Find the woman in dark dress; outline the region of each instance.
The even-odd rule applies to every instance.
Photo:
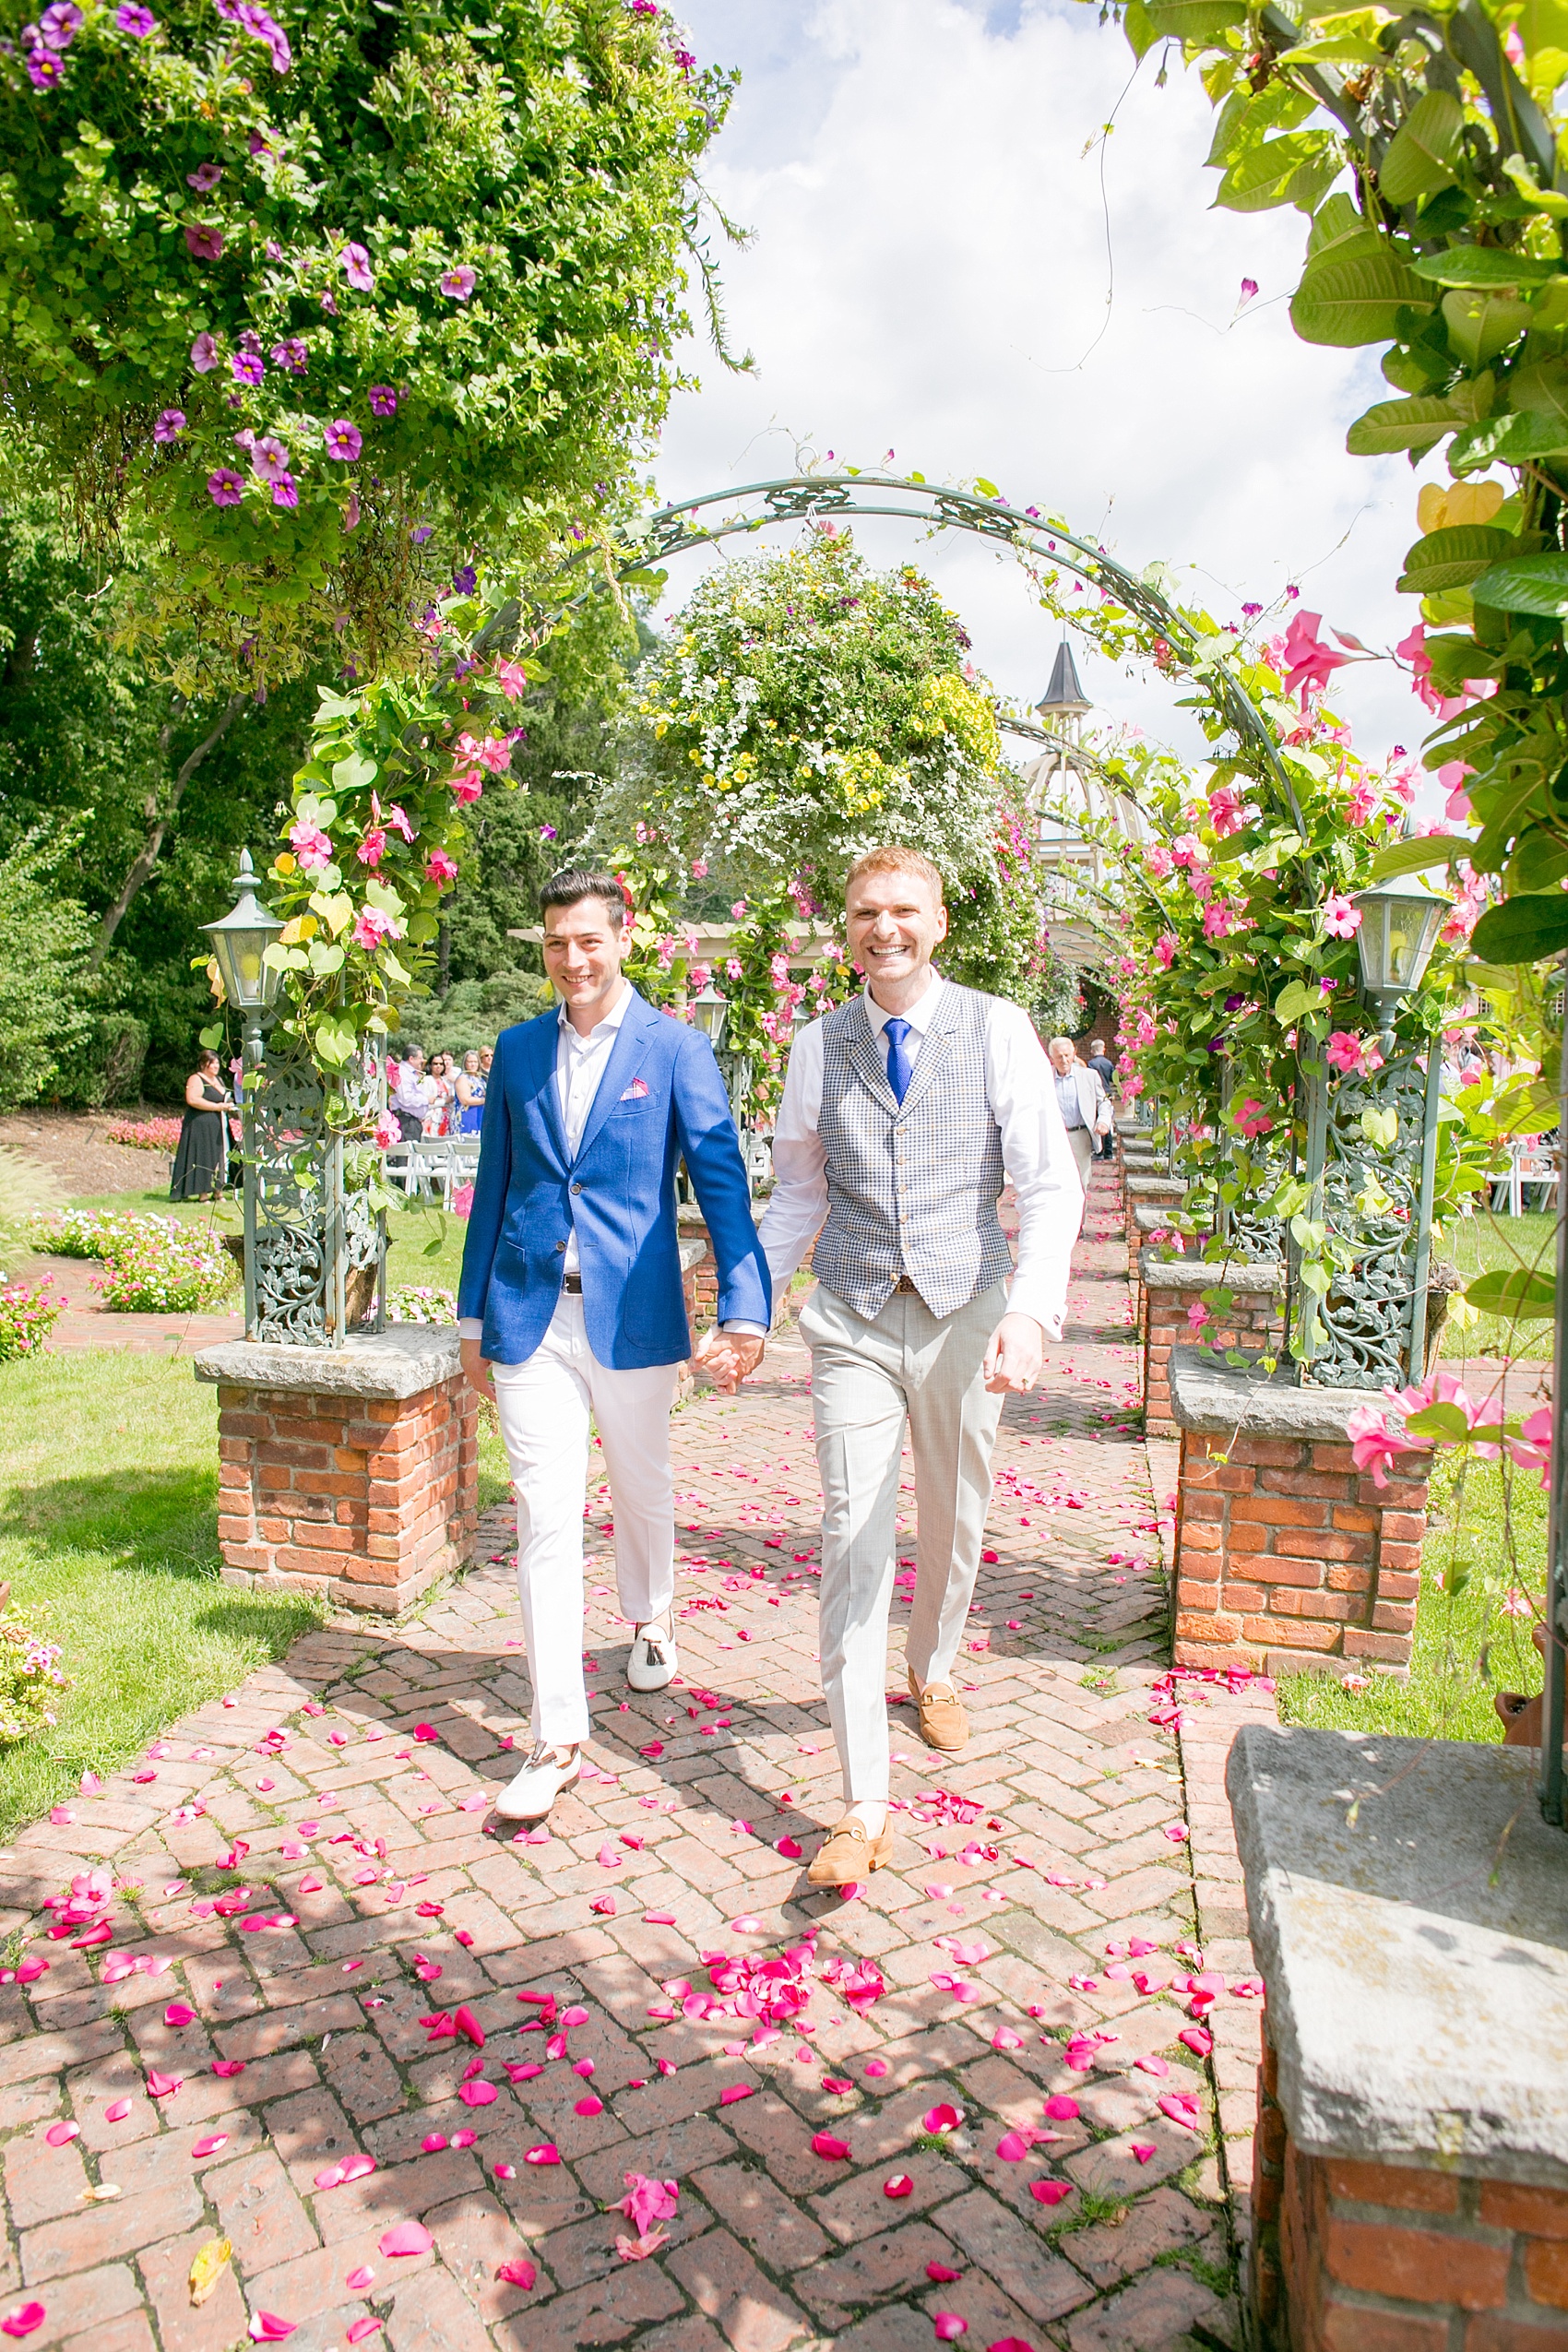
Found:
[[[228,1157],[228,1134],[224,1112],[233,1106],[219,1077],[219,1057],[214,1051],[202,1052],[197,1070],[186,1082],[184,1113],[171,1178],[171,1200],[206,1199],[223,1190]]]

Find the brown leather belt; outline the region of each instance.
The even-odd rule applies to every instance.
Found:
[[[896,1292],[909,1293],[919,1295],[917,1283],[909,1277],[906,1275],[899,1277],[895,1286]]]
[[[562,1289],[564,1293],[580,1294],[583,1287],[580,1273],[568,1273],[563,1276]]]

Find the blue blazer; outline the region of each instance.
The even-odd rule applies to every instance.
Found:
[[[501,1032],[491,1070],[458,1293],[458,1317],[482,1318],[485,1358],[504,1363],[525,1362],[540,1347],[560,1300],[564,1253],[574,1226],[577,1236],[587,1336],[596,1360],[610,1368],[633,1369],[683,1360],[691,1348],[679,1259],[673,1178],[677,1157],[683,1155],[710,1236],[719,1273],[718,1316],[770,1325],[772,1286],[756,1230],[730,1103],[711,1047],[703,1033],[655,1010],[634,991],[574,1157],[564,1142],[555,1077],[559,1028],[556,1010]]]

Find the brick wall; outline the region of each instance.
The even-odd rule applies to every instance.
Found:
[[[1479,2179],[1446,2168],[1301,2155],[1292,2144],[1277,2097],[1276,2059],[1265,2032],[1259,2082],[1253,2190],[1254,2241],[1250,2290],[1258,2352],[1547,2352],[1568,2344],[1568,2191]]]
[[[1161,1278],[1151,1284],[1147,1273],[1153,1262],[1146,1251],[1143,1253],[1144,1278],[1140,1288],[1139,1323],[1143,1360],[1143,1386],[1146,1435],[1171,1440],[1180,1434],[1170,1408],[1170,1363],[1172,1348],[1191,1345],[1194,1337],[1187,1313],[1205,1289],[1224,1287],[1231,1291],[1232,1302],[1205,1332],[1211,1345],[1220,1349],[1236,1349],[1253,1357],[1279,1351],[1283,1345],[1283,1299],[1274,1288],[1245,1289],[1219,1265],[1162,1265]]]
[[[1336,1671],[1408,1672],[1412,1650],[1426,1511],[1428,1456],[1410,1453],[1395,1458],[1385,1488],[1356,1470],[1348,1443],[1291,1437],[1211,1436],[1182,1431],[1177,1511],[1176,1660],[1192,1666],[1239,1662],[1277,1674],[1317,1663]]]
[[[287,1579],[291,1586],[324,1589],[337,1604],[397,1614],[437,1578],[466,1564],[477,1523],[477,1402],[466,1381],[457,1376],[403,1399],[312,1395],[220,1384],[220,1539],[226,1582],[255,1585]]]

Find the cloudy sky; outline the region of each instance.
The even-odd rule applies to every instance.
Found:
[[[1303,606],[1380,649],[1397,642],[1418,614],[1391,587],[1414,532],[1416,481],[1404,459],[1351,459],[1343,449],[1347,424],[1387,390],[1371,354],[1314,349],[1293,337],[1285,305],[1303,253],[1305,220],[1293,211],[1242,216],[1209,208],[1218,175],[1203,168],[1213,120],[1203,90],[1176,65],[1161,90],[1154,55],[1136,72],[1123,36],[1071,0],[683,0],[698,54],[739,65],[744,78],[708,175],[714,195],[754,236],[722,261],[734,342],[755,352],[755,374],[731,376],[700,344],[690,354],[703,388],[677,401],[663,436],[659,485],[671,497],[795,471],[798,450],[874,466],[885,453],[932,480],[988,477],[1016,504],[1056,512],[1135,568],[1158,556],[1222,619],[1299,583]],[[980,659],[1004,693],[1033,701],[1043,689],[1056,636],[1015,564],[965,536],[923,544],[897,527],[864,525],[858,541],[879,563],[915,554],[965,615]],[[1344,672],[1336,701],[1369,754],[1420,742],[1424,717],[1403,674],[1386,661]],[[1102,708],[1191,747],[1164,688],[1085,659],[1085,684]],[[700,558],[672,565],[668,602],[690,592]],[[1237,315],[1242,279],[1258,280],[1260,294]]]

